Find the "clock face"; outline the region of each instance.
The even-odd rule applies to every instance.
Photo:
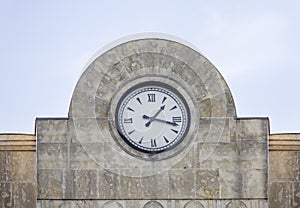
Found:
[[[189,130],[190,122],[190,112],[187,103],[177,90],[166,84],[158,82],[146,82],[135,86],[127,91],[120,99],[117,106],[115,117],[116,126],[118,132],[124,141],[132,147],[142,152],[151,153],[157,153],[168,150],[179,144],[184,138]]]

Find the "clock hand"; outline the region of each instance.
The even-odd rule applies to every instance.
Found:
[[[148,121],[145,125],[147,128],[149,126],[152,121],[157,121],[169,124],[174,126],[178,126],[179,125],[175,122],[172,122],[160,119],[154,118],[152,118],[146,115],[143,115],[143,118],[146,119],[150,119],[150,121]]]
[[[156,118],[161,111],[164,110],[165,106],[164,104],[163,106],[161,106],[157,113],[152,117],[151,116],[152,119]]]
[[[174,126],[178,126],[179,125],[175,122],[172,122],[160,119],[158,119],[154,118],[153,121],[157,121],[169,124]]]
[[[143,115],[143,118],[146,119],[151,119],[144,125],[147,127],[149,127],[151,123],[152,119],[153,121],[152,117],[146,116],[148,115]]]
[[[146,115],[143,115],[143,118],[146,119],[150,119],[150,117]]]
[[[144,125],[147,127],[149,127],[152,121],[155,120],[155,119],[159,114],[163,109],[164,111],[165,105],[161,106],[160,108],[153,117],[150,117],[146,115],[143,115],[143,118],[146,119],[151,119]]]
[[[144,125],[147,127],[149,127],[151,123],[151,120],[149,121]]]

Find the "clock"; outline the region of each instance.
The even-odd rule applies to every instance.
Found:
[[[115,125],[120,136],[125,142],[133,148],[141,152],[150,153],[154,154],[169,150],[178,145],[182,141],[183,141],[189,130],[191,119],[189,107],[183,96],[174,88],[167,84],[161,82],[151,81],[147,81],[136,85],[127,90],[120,98],[117,105],[115,113]]]

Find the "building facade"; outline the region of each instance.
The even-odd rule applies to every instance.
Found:
[[[232,94],[223,77],[209,60],[187,43],[181,40],[156,36],[130,38],[117,43],[98,54],[84,71],[74,90],[67,118],[36,118],[36,132],[32,135],[0,134],[0,207],[38,207],[43,208],[62,207],[145,208],[158,207],[165,208],[190,208],[199,207],[216,208],[220,207],[231,208],[300,207],[300,134],[269,134],[269,118],[241,118],[237,116]]]

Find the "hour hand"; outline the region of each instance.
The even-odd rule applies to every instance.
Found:
[[[143,115],[143,118],[146,119],[150,119],[150,117],[146,115]]]
[[[144,125],[147,127],[149,127],[151,123],[154,119],[153,118],[146,115],[143,115],[144,120],[145,119],[149,119],[149,121]]]

